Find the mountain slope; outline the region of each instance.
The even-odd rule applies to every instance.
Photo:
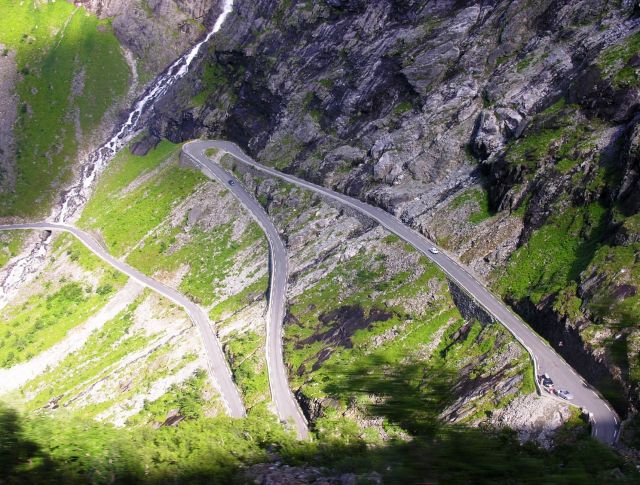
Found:
[[[0,13],[5,20],[0,30],[0,42],[3,46],[3,56],[14,59],[14,66],[8,66],[8,72],[15,68],[14,82],[5,84],[8,100],[15,91],[14,115],[2,119],[2,131],[12,133],[14,142],[3,146],[3,194],[0,212],[1,216],[40,215],[47,213],[55,195],[71,178],[76,157],[94,143],[96,134],[106,129],[126,96],[131,74],[123,53],[108,21],[100,21],[83,10],[66,3],[7,2],[0,3]]]
[[[291,260],[284,348],[291,386],[310,423],[313,442],[297,442],[273,413],[264,356],[268,269],[266,240],[228,191],[178,160],[179,143],[194,136],[231,137],[262,161],[381,205],[452,251],[497,290],[620,408],[632,415],[637,397],[637,61],[637,8],[629,2],[474,1],[236,0],[233,13],[192,71],[155,106],[149,129],[118,155],[100,177],[78,223],[93,234],[116,256],[183,293],[208,310],[248,409],[246,419],[229,419],[203,373],[203,352],[184,313],[103,267],[70,238],[60,237],[42,258],[45,270],[3,309],[0,376],[21,377],[19,388],[1,396],[19,411],[0,406],[0,469],[8,481],[21,482],[329,483],[518,482],[638,482],[631,449],[622,455],[590,438],[587,417],[564,403],[534,394],[533,371],[526,353],[501,326],[487,322],[431,262],[366,218],[299,188],[243,169],[227,157],[221,159],[266,209],[284,239]],[[135,51],[141,83],[156,72],[209,22],[217,3],[197,0],[88,0],[80,3],[108,20],[85,17]],[[0,263],[18,253],[21,242],[50,235],[20,233],[1,237]],[[633,422],[625,429],[624,444],[637,445]],[[43,4],[20,5],[42,14]],[[3,63],[20,58],[12,49]]]
[[[635,366],[638,356],[635,270],[638,173],[637,161],[638,47],[639,12],[632,2],[547,2],[501,1],[490,5],[479,2],[358,2],[237,2],[238,16],[229,19],[220,39],[190,78],[183,81],[159,109],[153,127],[154,133],[178,140],[200,135],[229,137],[262,161],[379,204],[453,251],[478,273],[486,277],[510,303],[625,414],[634,413],[639,399]]]

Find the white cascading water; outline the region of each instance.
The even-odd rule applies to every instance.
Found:
[[[140,130],[140,121],[142,117],[166,91],[188,72],[190,66],[202,48],[221,27],[233,8],[233,0],[224,0],[222,12],[217,19],[212,29],[205,38],[194,46],[185,54],[173,63],[162,75],[158,77],[142,98],[137,101],[127,119],[110,139],[97,150],[91,154],[82,169],[81,179],[77,185],[64,192],[62,196],[62,202],[56,213],[52,214],[52,219],[58,222],[66,222],[86,200],[91,186],[97,176],[118,151],[136,136]]]
[[[93,183],[98,175],[119,151],[141,131],[140,121],[158,99],[166,93],[168,89],[184,76],[204,45],[218,32],[233,9],[233,0],[224,0],[221,13],[206,37],[173,63],[163,74],[159,76],[141,98],[137,100],[127,119],[117,130],[114,135],[83,162],[80,178],[75,185],[63,192],[60,203],[54,209],[49,219],[58,222],[68,222],[86,201]],[[7,304],[12,294],[18,286],[26,282],[29,275],[34,275],[39,267],[44,263],[51,238],[46,236],[32,247],[28,255],[9,266],[0,286],[0,309]]]

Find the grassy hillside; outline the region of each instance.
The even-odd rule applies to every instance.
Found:
[[[198,171],[177,166],[177,159],[180,146],[164,141],[142,158],[125,150],[118,155],[100,181],[79,222],[80,226],[99,231],[112,254],[125,257],[128,263],[150,275],[181,275],[176,286],[195,301],[208,306],[217,305],[215,312],[219,315],[225,309],[237,309],[247,293],[230,295],[225,280],[238,272],[237,259],[244,256],[245,281],[239,282],[243,291],[249,287],[262,293],[266,290],[266,280],[262,277],[267,269],[257,255],[266,256],[266,241],[259,227],[241,212],[235,200],[227,190],[210,181]]]
[[[634,483],[639,477],[618,455],[582,434],[567,427],[563,442],[553,453],[521,445],[508,433],[491,433],[462,428],[442,428],[435,434],[419,434],[408,442],[393,441],[381,446],[372,446],[357,438],[347,442],[339,437],[320,439],[311,443],[295,443],[272,418],[262,415],[242,419],[195,417],[172,426],[155,429],[145,425],[126,429],[118,429],[75,414],[62,415],[55,419],[48,417],[25,417],[2,405],[0,409],[1,436],[0,461],[4,477],[11,483],[57,483],[61,481],[101,483],[246,483],[244,472],[247,466],[275,459],[294,465],[306,464],[321,467],[325,474],[351,472],[367,474],[375,470],[388,483],[422,483],[427,480],[449,483],[603,483]],[[425,425],[424,412],[415,415],[417,428]],[[389,375],[387,385],[399,382]]]
[[[6,265],[10,260],[12,258],[19,254],[20,249],[26,236],[27,232],[19,231],[9,231],[0,233],[0,268]]]
[[[20,98],[19,115],[15,132],[18,148],[16,160],[18,174],[15,191],[0,198],[0,216],[14,215],[35,216],[46,213],[56,192],[71,176],[70,168],[76,159],[78,150],[102,120],[104,115],[127,91],[130,74],[118,42],[108,20],[99,20],[67,2],[42,2],[1,0],[0,5],[0,43],[15,51],[21,80],[16,88]]]
[[[57,239],[53,252],[52,261],[30,287],[27,295],[18,298],[0,311],[0,367],[10,367],[38,355],[63,339],[71,329],[83,322],[105,305],[116,290],[123,285],[127,278],[110,267],[97,258],[71,236],[63,235]]]
[[[298,282],[307,281],[304,291],[291,297],[285,336],[285,358],[291,368],[291,386],[307,401],[320,406],[314,425],[321,436],[359,439],[379,444],[393,438],[421,433],[419,422],[435,424],[441,418],[476,424],[486,419],[486,412],[505,406],[518,396],[534,392],[533,372],[526,354],[500,325],[484,326],[477,322],[464,320],[453,302],[445,276],[435,265],[396,237],[377,229],[341,243],[318,264],[310,264],[294,278]],[[312,222],[300,216],[298,230],[305,231]],[[320,271],[323,276],[317,281],[313,275]],[[340,232],[342,223],[335,221],[336,230]],[[317,210],[316,215],[321,222],[324,214]],[[305,249],[313,253],[312,245]],[[490,382],[489,390],[482,387]]]
[[[131,426],[146,424],[158,426],[172,417],[179,419],[218,414],[223,409],[205,371],[206,363],[199,350],[200,341],[190,321],[182,310],[149,292],[143,292],[129,305],[92,334],[77,351],[69,354],[60,362],[22,387],[18,398],[29,412],[43,413],[43,408],[57,418],[67,410],[81,411],[84,417]],[[47,405],[54,401],[56,406]]]
[[[638,216],[633,199],[621,195],[620,188],[635,160],[632,125],[621,131],[620,137],[611,142],[612,124],[592,115],[584,107],[568,104],[562,99],[536,116],[521,138],[508,144],[504,156],[505,168],[515,175],[510,194],[518,194],[526,187],[526,196],[514,196],[513,215],[522,218],[528,230],[523,234],[520,245],[509,257],[506,264],[493,272],[493,280],[497,290],[527,316],[543,335],[556,344],[561,340],[570,350],[565,350],[565,358],[587,353],[608,371],[596,372],[586,366],[581,369],[623,415],[630,402],[637,401],[640,378],[638,371],[640,331],[637,324],[640,311],[638,292],[640,278],[636,269],[640,250]],[[605,75],[626,86],[636,81],[628,68],[621,69],[629,59],[637,38],[635,34],[621,45],[603,52],[599,66]]]
[[[80,225],[99,233],[111,251],[142,271],[166,282],[210,310],[211,320],[220,326],[230,325],[235,329],[223,339],[234,376],[243,392],[245,402],[250,412],[264,413],[268,406],[269,390],[264,359],[264,297],[268,283],[266,255],[267,249],[266,241],[258,225],[250,219],[227,189],[207,179],[198,171],[178,166],[177,161],[180,146],[164,141],[144,156],[136,156],[124,149],[113,161],[108,172],[102,176],[80,219]],[[174,398],[163,397],[156,403],[150,403],[148,412],[152,414],[164,406],[163,401],[173,402]]]
[[[262,322],[247,330],[246,325],[228,335],[225,350],[251,413],[242,421],[218,415],[220,407],[193,352],[200,348],[197,340],[178,340],[190,328],[172,324],[185,316],[144,293],[87,339],[83,346],[21,389],[25,415],[3,406],[0,413],[0,466],[10,482],[128,482],[245,483],[245,467],[275,460],[289,464],[322,467],[322,473],[379,473],[387,483],[525,481],[533,475],[546,482],[632,481],[637,478],[619,457],[589,438],[583,422],[570,422],[558,437],[559,446],[553,453],[518,443],[513,432],[470,428],[521,393],[531,392],[530,367],[525,355],[502,328],[463,321],[452,301],[443,274],[400,240],[379,229],[364,229],[360,222],[285,184],[271,194],[258,194],[289,232],[294,261],[286,335],[286,361],[291,365],[293,386],[307,402],[319,403],[322,411],[313,423],[316,439],[311,443],[297,443],[269,411]],[[228,193],[194,172],[175,165],[176,147],[165,143],[142,158],[123,151],[102,181],[83,215],[82,224],[103,234],[108,246],[144,270],[169,279],[196,299],[198,286],[181,286],[202,267],[209,273],[207,250],[226,262],[217,295],[215,281],[205,281],[212,315],[228,326],[248,317],[241,312],[261,301],[266,285],[266,248]],[[329,248],[312,232],[328,227],[327,240],[337,233],[347,240]],[[60,248],[67,258],[91,265],[67,240]],[[498,386],[464,403],[459,400],[486,383]],[[453,411],[465,414],[456,426],[442,422],[442,414]],[[127,417],[120,429],[106,423],[115,412]],[[276,210],[284,198],[298,201],[295,210]],[[229,231],[224,215],[235,218],[236,231]],[[164,380],[182,372],[185,377],[170,384]],[[141,311],[142,307],[162,313],[160,318]],[[53,400],[58,408],[41,410]],[[203,246],[200,238],[208,235],[209,246]],[[187,272],[174,270],[187,263]],[[166,383],[154,393],[158,382]]]

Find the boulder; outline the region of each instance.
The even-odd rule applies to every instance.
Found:
[[[143,156],[147,154],[151,150],[157,146],[161,139],[153,135],[147,135],[140,140],[134,143],[131,147],[131,154],[138,156]]]
[[[399,177],[403,171],[402,167],[396,158],[396,152],[390,151],[383,154],[374,165],[373,170],[373,174],[374,180],[383,182],[388,184],[392,184]]]

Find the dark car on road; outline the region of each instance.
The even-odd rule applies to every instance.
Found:
[[[548,374],[544,374],[540,376],[539,377],[539,381],[542,386],[546,389],[548,390],[553,389],[553,385],[554,385],[553,381],[549,376]]]

